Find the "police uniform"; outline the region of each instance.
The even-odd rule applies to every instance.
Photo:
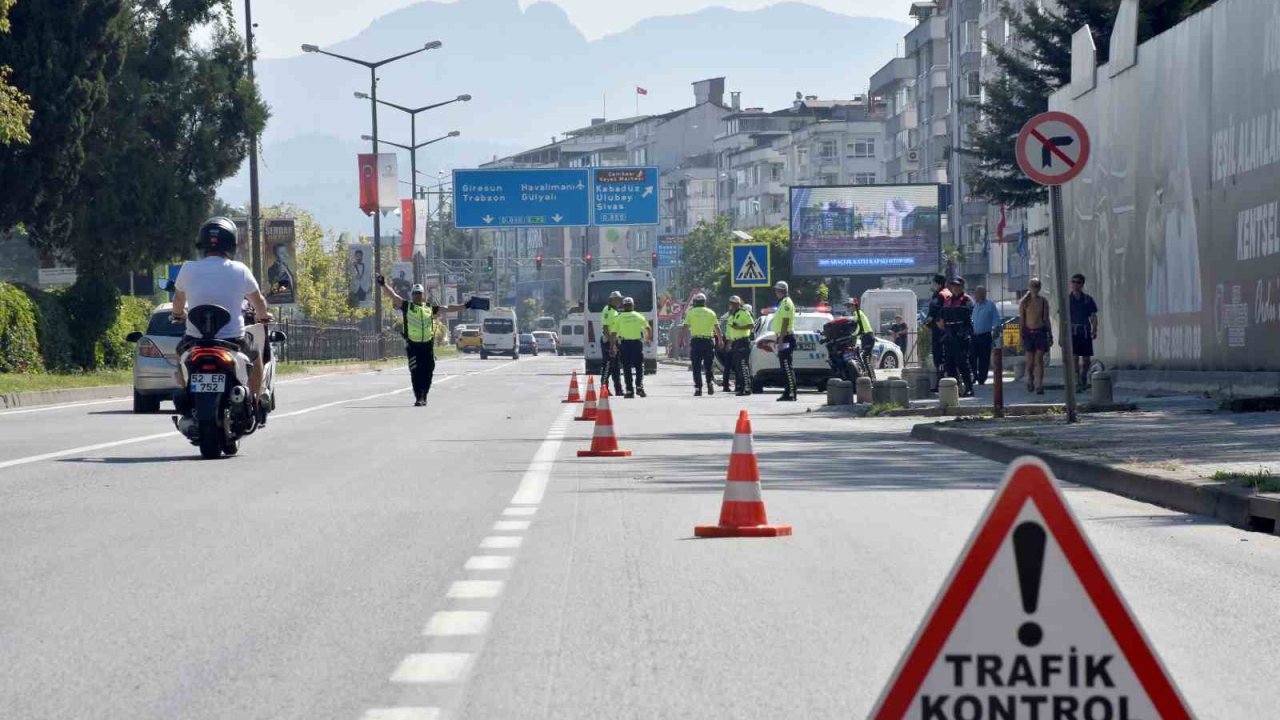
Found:
[[[633,310],[621,312],[613,318],[614,328],[620,339],[620,350],[619,355],[626,384],[626,397],[632,397],[637,394],[644,398],[644,341],[645,333],[650,327],[648,320],[640,313]]]
[[[962,394],[967,395],[972,393],[973,380],[969,359],[973,333],[972,318],[974,302],[967,294],[961,292],[958,294],[954,293],[946,299],[941,310],[941,315],[945,328],[945,350],[944,354],[946,374],[962,384]]]
[[[704,306],[696,306],[689,309],[686,313],[684,324],[689,328],[691,339],[690,343],[691,367],[696,390],[700,395],[702,387],[702,378],[704,371],[709,392],[713,394],[715,385],[714,372],[715,340],[718,319],[714,311]]]
[[[771,329],[777,336],[777,351],[785,385],[784,393],[780,399],[788,398],[793,399],[797,396],[798,385],[793,365],[793,356],[796,344],[795,329],[796,309],[791,297],[787,296],[780,299],[772,321]],[[782,335],[783,320],[790,320],[788,334]]]
[[[620,314],[619,310],[611,305],[607,304],[601,313],[601,320],[602,332],[600,341],[602,354],[602,361],[600,381],[602,387],[606,387],[611,376],[615,394],[622,395],[620,358],[612,356],[611,345],[609,338],[610,333],[614,331],[613,320]]]
[[[406,341],[406,351],[413,390],[417,400],[425,401],[430,391],[435,367],[434,350],[434,317],[439,310],[438,306],[406,301],[402,304],[403,335]]]
[[[870,377],[874,380],[874,356],[875,338],[874,331],[869,318],[864,311],[857,309],[853,311],[852,317],[858,325],[857,332],[860,345],[860,351]]]
[[[945,331],[936,325],[941,319],[942,309],[950,297],[950,292],[944,287],[934,294],[929,304],[926,320],[930,333],[932,359],[935,367],[934,390],[937,391],[937,383],[943,376],[946,368],[945,347]]]
[[[725,334],[731,348],[731,363],[733,368],[736,388],[739,395],[750,395],[749,374],[749,361],[751,329],[735,329],[734,324],[753,326],[754,321],[750,312],[740,306],[738,310],[729,314],[726,325]],[[728,373],[726,365],[726,387]]]

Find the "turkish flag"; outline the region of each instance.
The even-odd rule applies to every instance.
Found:
[[[411,199],[401,199],[402,230],[400,256],[402,261],[411,261],[413,257],[414,244],[415,214],[414,207],[415,201]]]
[[[997,243],[1004,243],[1005,241],[1004,237],[1007,224],[1006,207],[1002,202],[1000,209],[1000,214],[997,226]]]
[[[639,95],[647,95],[648,93],[647,89],[637,86],[636,89],[636,93]]]
[[[378,191],[377,158],[375,154],[369,153],[362,153],[358,155],[359,176],[359,207],[367,215],[371,215],[378,210]]]

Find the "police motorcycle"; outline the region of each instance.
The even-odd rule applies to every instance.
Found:
[[[179,404],[180,416],[174,416],[173,421],[180,432],[198,447],[203,458],[214,459],[223,454],[230,456],[238,452],[241,438],[256,432],[265,422],[267,414],[275,409],[274,377],[275,359],[272,344],[285,342],[286,336],[281,331],[270,331],[267,322],[246,322],[246,335],[260,351],[259,362],[264,363],[262,392],[257,403],[253,401],[249,387],[249,359],[235,342],[216,338],[217,332],[231,321],[230,311],[218,305],[201,305],[188,310],[188,320],[201,334],[201,338],[190,340],[181,355],[179,366],[180,379],[186,391]]]
[[[866,361],[869,355],[867,346],[874,343],[874,336],[869,334],[860,339],[857,334],[859,324],[855,319],[848,317],[839,317],[823,325],[821,344],[827,347],[829,363],[835,376],[854,384],[862,374],[875,381],[874,367]]]

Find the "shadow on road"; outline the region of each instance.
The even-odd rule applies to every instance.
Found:
[[[121,465],[144,464],[155,464],[195,460],[203,460],[194,449],[192,454],[165,456],[133,457],[105,457],[93,458],[89,457],[75,458],[66,458],[57,461],[61,463],[94,464]]]

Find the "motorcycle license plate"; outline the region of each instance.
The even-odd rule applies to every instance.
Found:
[[[221,393],[225,390],[226,380],[226,374],[193,373],[190,378],[190,390],[194,393]]]

